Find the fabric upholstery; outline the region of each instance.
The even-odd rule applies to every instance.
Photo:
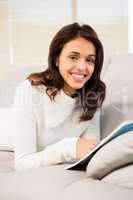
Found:
[[[119,167],[121,167],[127,164],[129,164],[133,162],[133,131],[129,131],[129,132],[125,134],[118,137],[111,141],[100,149],[92,158],[89,163],[87,167],[87,176],[95,179],[100,179],[107,175],[107,174],[111,172]]]
[[[6,173],[9,172],[14,171],[14,152],[4,151],[0,151],[0,173],[4,173],[2,172]]]
[[[81,200],[82,198],[87,199],[100,200],[98,199],[106,200],[108,195],[108,200],[116,199],[116,198],[123,200],[133,200],[133,192],[130,190],[118,187],[112,186],[114,185],[104,183],[99,181],[86,178],[86,173],[82,171],[64,170],[67,165],[59,165],[39,168],[21,172],[15,172],[3,174],[0,174],[0,199],[5,200],[31,200],[29,199],[36,200],[69,200],[77,199],[75,200]]]
[[[34,72],[40,72],[44,70],[45,68],[45,66],[41,65],[43,66],[26,66],[22,68],[16,69],[15,68],[10,70],[6,77],[5,78],[0,80],[0,107],[10,107],[13,102],[14,95],[16,88],[16,86],[24,80],[25,80],[28,75]]]
[[[101,180],[103,182],[108,183],[119,186],[124,187],[131,189],[133,189],[133,164],[129,164],[131,165],[126,165],[122,167],[117,169],[110,173]]]
[[[1,197],[5,197],[5,193],[7,197],[7,199],[6,200],[56,200],[61,200],[60,197],[62,197],[62,193],[64,189],[65,188],[69,185],[70,185],[74,182],[78,181],[82,179],[86,176],[85,172],[73,171],[68,171],[64,169],[66,165],[53,165],[55,166],[41,167],[37,169],[31,169],[26,171],[20,172],[4,173],[0,173],[0,198],[1,200],[5,200],[6,199]]]
[[[132,190],[120,187],[116,187],[115,185],[103,182],[97,180],[87,179],[89,178],[84,178],[84,179],[74,182],[66,187],[63,193],[63,200],[72,200],[74,199],[79,200],[83,199],[90,200],[114,200],[118,199],[123,200],[131,200],[133,199],[133,195]]]
[[[110,58],[110,61],[104,72],[103,78],[102,78],[106,85],[106,97],[103,105],[101,119],[101,134],[102,139],[104,137],[123,121],[126,120],[132,119],[133,102],[132,104],[133,94],[132,86],[133,78],[132,76],[133,72],[133,54],[127,54],[123,55],[117,55]]]
[[[12,151],[13,149],[13,134],[12,130],[14,130],[13,128],[14,114],[14,110],[10,108],[0,108],[0,150]]]

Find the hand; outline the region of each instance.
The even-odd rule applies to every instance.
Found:
[[[96,146],[98,142],[97,141],[96,139],[90,139],[80,138],[77,140],[76,149],[76,158],[79,160],[80,159],[84,156]]]

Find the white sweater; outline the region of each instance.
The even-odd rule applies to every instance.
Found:
[[[101,112],[97,111],[94,117],[91,121],[78,122],[79,117],[82,113],[81,108],[76,103],[76,98],[72,98],[64,93],[63,91],[56,95],[55,101],[51,101],[47,94],[45,93],[46,87],[42,85],[40,86],[31,86],[30,80],[26,80],[17,87],[13,107],[15,111],[14,128],[14,136],[15,158],[15,170],[23,170],[31,168],[37,168],[41,166],[66,162],[71,162],[75,161],[76,157],[76,142],[79,137],[100,139],[99,114]]]

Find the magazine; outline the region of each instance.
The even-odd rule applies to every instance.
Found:
[[[124,134],[128,132],[133,130],[133,121],[125,121],[122,123],[114,130],[107,136],[99,142],[99,144],[91,151],[81,159],[76,162],[72,164],[71,164],[64,169],[71,170],[71,169],[75,170],[86,170],[86,168],[88,164],[91,159],[99,149],[103,147],[105,145],[106,145],[112,140],[118,137],[119,136]]]

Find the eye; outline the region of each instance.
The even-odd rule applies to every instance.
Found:
[[[73,60],[73,61],[78,59],[77,56],[69,56],[70,59]]]
[[[93,64],[94,66],[95,62],[95,59],[93,58],[88,58],[87,61],[89,64]]]

